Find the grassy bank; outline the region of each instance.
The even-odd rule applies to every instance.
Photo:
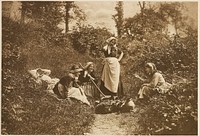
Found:
[[[2,75],[2,134],[12,134],[25,135],[29,134],[34,135],[39,135],[43,134],[48,135],[54,134],[59,135],[67,135],[65,134],[74,135],[82,135],[87,132],[89,132],[89,127],[92,123],[94,119],[93,114],[93,109],[76,101],[71,103],[67,100],[63,100],[59,101],[54,97],[45,92],[44,86],[39,86],[32,81],[27,72],[27,70],[38,68],[38,67],[50,69],[52,72],[51,77],[55,77],[59,78],[65,75],[71,66],[73,64],[78,62],[85,63],[86,57],[83,55],[77,54],[70,46],[69,40],[59,44],[50,43],[44,40],[41,32],[40,32],[29,24],[23,26],[18,23],[6,18],[3,18],[3,33],[2,54],[3,54]]]

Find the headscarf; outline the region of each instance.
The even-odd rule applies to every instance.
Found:
[[[149,74],[153,74],[158,71],[157,70],[157,69],[154,63],[147,63],[146,62],[145,67],[149,67],[151,69],[151,73]]]
[[[85,70],[89,68],[87,67],[91,67],[90,66],[95,64],[92,62],[87,62],[86,66],[84,68]]]
[[[117,41],[117,38],[113,37],[111,37],[107,39],[106,42],[109,43],[113,40]]]
[[[107,39],[106,42],[109,43],[105,46],[104,47],[103,49],[108,52],[109,55],[111,52],[111,46],[108,44],[113,40],[117,41],[117,38],[113,37],[111,37]],[[116,47],[116,45],[116,44],[112,46],[115,47]]]
[[[71,68],[70,73],[76,74],[75,73],[83,71],[83,69],[82,69],[77,65],[73,65]]]

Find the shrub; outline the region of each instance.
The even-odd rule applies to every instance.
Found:
[[[78,27],[74,28],[73,32],[71,34],[72,43],[75,50],[79,51],[77,52],[88,54],[92,56],[93,57],[100,57],[102,56],[102,52],[101,50],[105,44],[106,39],[110,37],[112,34],[105,28],[94,28],[93,26],[89,26],[79,25]]]
[[[197,134],[197,91],[196,84],[188,83],[190,84],[182,84],[175,86],[174,87],[168,94],[164,95],[156,96],[152,97],[147,109],[145,113],[143,114],[144,118],[140,120],[142,124],[143,128],[147,128],[143,131],[153,134],[188,134],[193,135]]]
[[[149,35],[146,35],[146,37],[145,41],[140,41],[134,40],[130,42],[126,43],[128,42],[125,40],[121,40],[121,45],[124,50],[125,54],[124,64],[126,67],[131,64],[131,68],[130,66],[128,70],[125,71],[131,71],[131,73],[129,74],[136,72],[142,72],[140,67],[143,67],[145,62],[151,62],[155,63],[159,70],[165,73],[178,73],[178,70],[181,76],[188,77],[189,74],[191,75],[188,70],[189,66],[190,67],[194,69],[194,71],[190,71],[194,74],[196,74],[197,70],[197,43],[194,41],[197,41],[197,36],[195,36],[195,32],[194,31],[194,36],[189,35],[189,36],[185,38],[178,38],[180,39],[175,41],[168,39],[170,38],[163,34],[157,34],[157,33]],[[188,39],[188,37],[193,37],[195,39]]]

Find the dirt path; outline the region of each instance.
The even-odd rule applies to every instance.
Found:
[[[121,114],[112,113],[110,114],[95,114],[95,119],[93,127],[92,125],[91,132],[87,135],[126,135],[125,127],[124,129],[122,125],[121,127],[120,124]]]

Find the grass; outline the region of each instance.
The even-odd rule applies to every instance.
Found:
[[[59,100],[54,96],[51,95],[44,91],[44,88],[40,86],[35,86],[35,85],[31,87],[34,83],[27,78],[23,78],[26,79],[23,83],[29,83],[24,86],[19,88],[21,90],[15,90],[7,95],[7,98],[3,97],[3,110],[2,115],[3,119],[2,127],[3,129],[2,134],[10,134],[25,135],[29,134],[34,135],[39,135],[43,134],[48,135],[82,135],[89,131],[91,125],[94,119],[93,112],[94,110],[90,107],[84,104],[82,104],[78,101]]]

